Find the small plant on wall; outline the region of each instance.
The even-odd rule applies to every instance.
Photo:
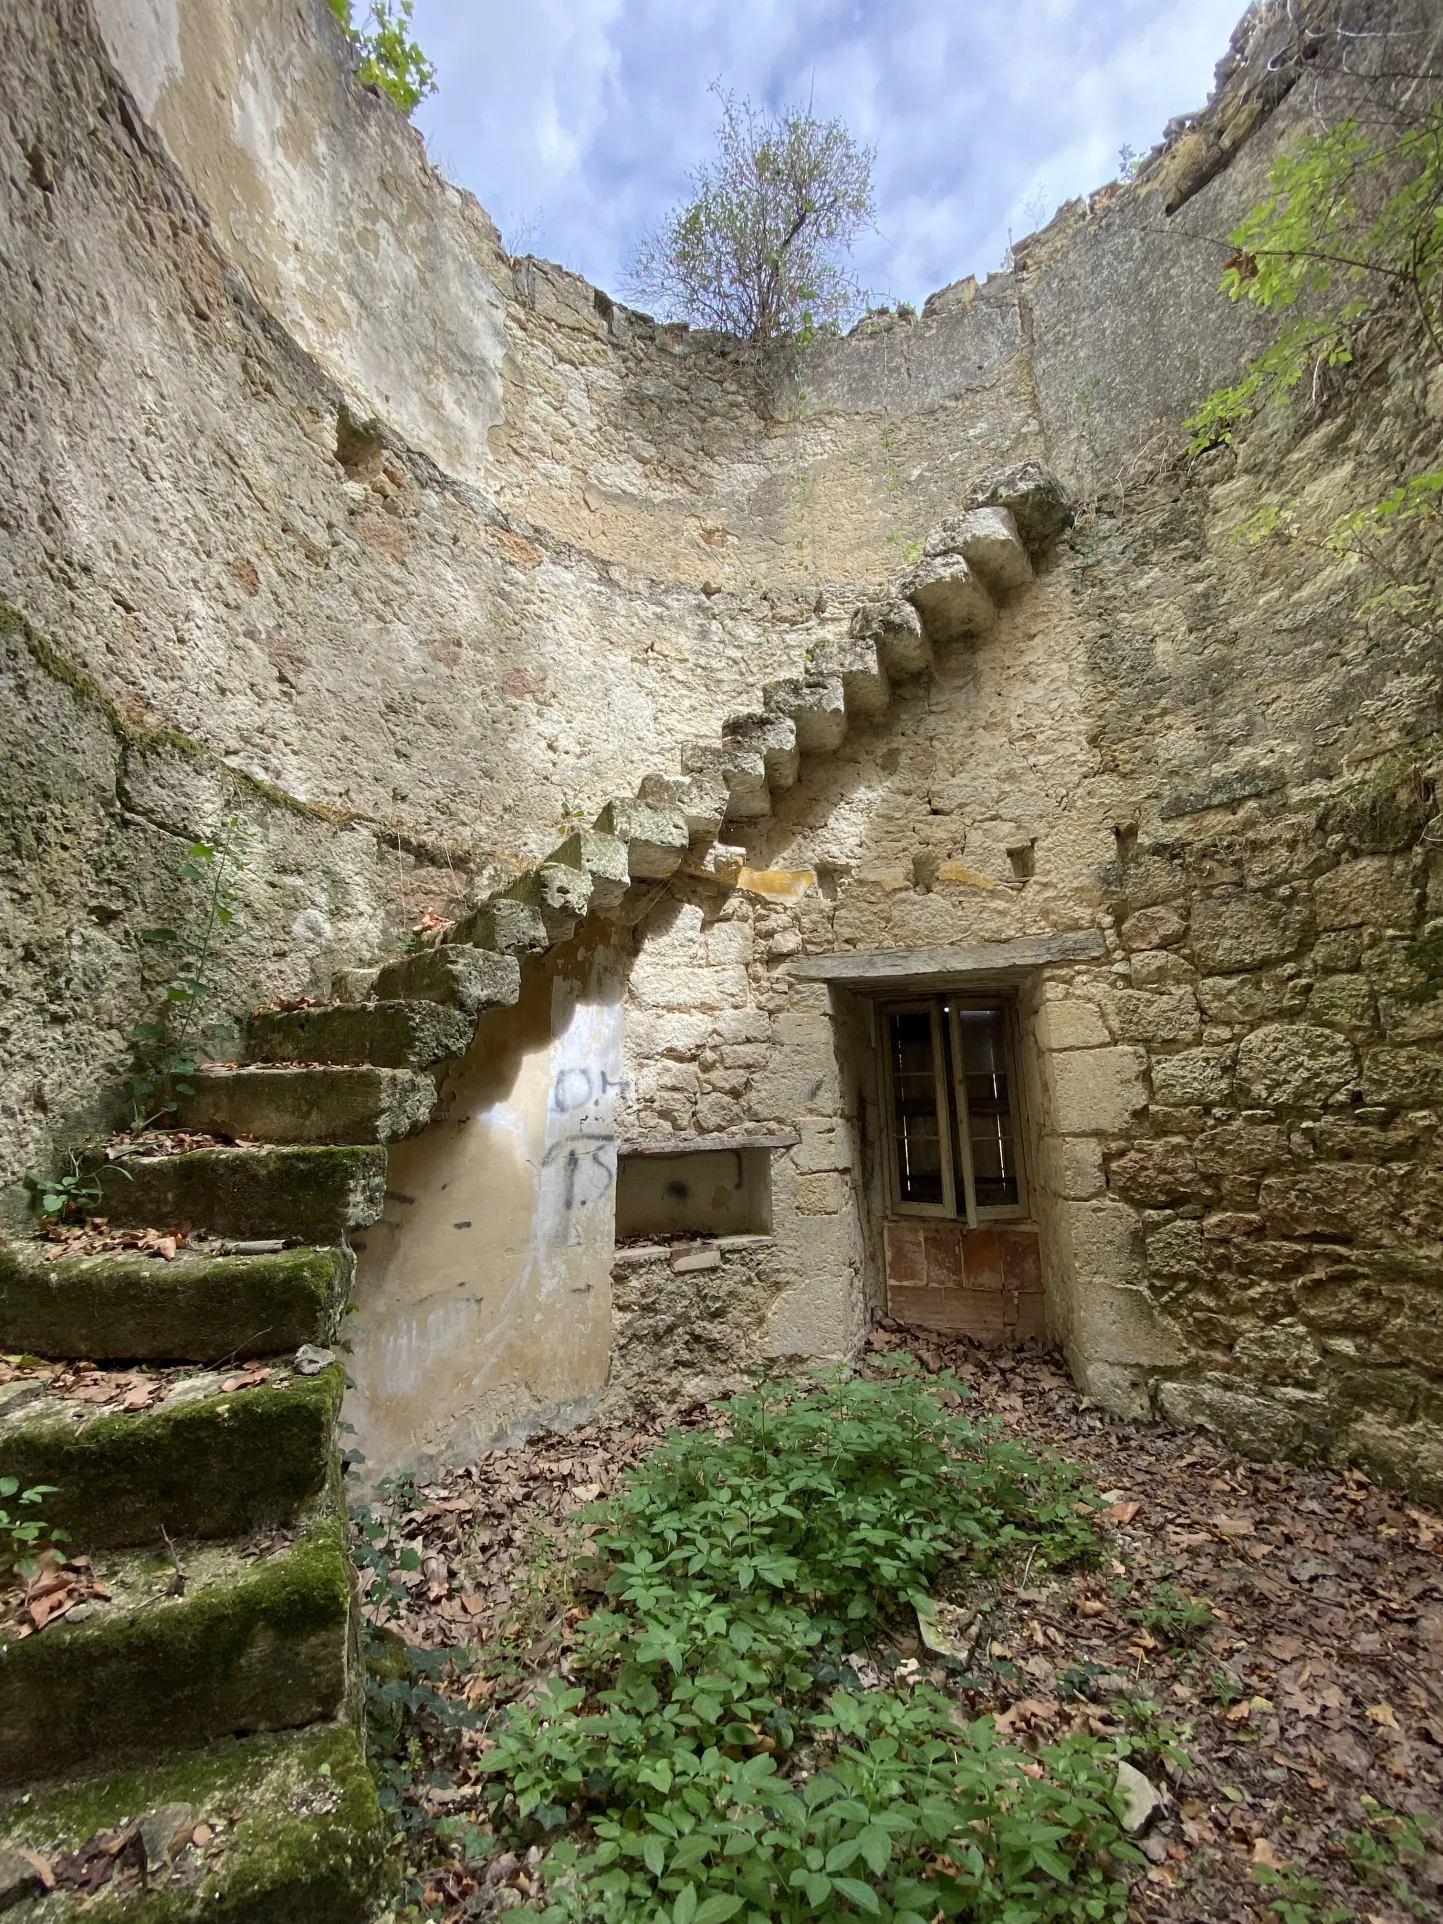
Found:
[[[194,1093],[193,1077],[202,1043],[220,1044],[234,1038],[233,1023],[209,1018],[230,974],[224,946],[236,926],[239,878],[244,871],[245,831],[237,816],[231,815],[211,835],[188,846],[179,871],[185,887],[182,910],[174,925],[141,929],[140,940],[166,952],[175,968],[158,1015],[132,1027],[132,1129],[143,1129],[178,1109],[180,1099]]]

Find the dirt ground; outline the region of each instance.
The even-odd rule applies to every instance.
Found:
[[[1180,1433],[1114,1418],[1075,1391],[1057,1358],[1038,1351],[984,1352],[959,1339],[878,1332],[874,1348],[904,1343],[928,1370],[954,1369],[976,1398],[967,1413],[995,1417],[1006,1434],[1080,1463],[1095,1486],[1105,1554],[1088,1569],[1033,1578],[1027,1569],[987,1594],[970,1626],[966,1663],[937,1666],[904,1606],[892,1635],[853,1655],[863,1684],[924,1673],[956,1694],[969,1716],[991,1711],[1014,1740],[1033,1747],[1081,1726],[1102,1734],[1127,1727],[1154,1746],[1146,1774],[1161,1800],[1138,1837],[1150,1861],[1133,1886],[1131,1917],[1160,1924],[1330,1924],[1344,1915],[1371,1924],[1443,1917],[1443,1826],[1423,1853],[1397,1850],[1397,1814],[1424,1820],[1443,1805],[1443,1521],[1355,1472],[1249,1462],[1201,1432]],[[645,1426],[595,1425],[488,1457],[417,1493],[401,1532],[424,1561],[409,1577],[404,1636],[434,1646],[471,1646],[452,1688],[483,1713],[483,1727],[448,1758],[450,1783],[429,1793],[432,1813],[481,1812],[472,1766],[488,1719],[515,1693],[546,1674],[567,1673],[568,1628],[587,1606],[566,1572],[567,1515],[605,1491],[675,1423],[707,1421],[704,1405]],[[506,1854],[433,1872],[427,1897],[448,1920],[489,1915],[536,1898],[535,1858]]]

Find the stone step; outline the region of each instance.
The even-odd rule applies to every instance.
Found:
[[[99,1171],[105,1199],[99,1211],[113,1226],[184,1230],[231,1238],[278,1238],[305,1243],[337,1242],[347,1230],[375,1222],[383,1210],[387,1156],[383,1147],[357,1146],[333,1147],[259,1146],[199,1149],[172,1156],[124,1155]]]
[[[1003,506],[977,507],[942,523],[927,540],[923,554],[930,559],[960,554],[994,597],[1002,598],[1028,585],[1034,579],[1032,565],[1010,509]]]
[[[502,896],[493,896],[454,924],[443,938],[443,945],[467,945],[509,956],[542,952],[550,948],[552,939],[538,910],[527,903]]]
[[[841,679],[848,715],[872,720],[887,710],[891,699],[890,682],[874,642],[869,636],[848,634],[824,638],[815,649],[813,663],[816,672]]]
[[[471,946],[452,945],[420,950],[382,965],[374,987],[375,1001],[385,1003],[414,1001],[429,1002],[458,1010],[474,1020],[492,1008],[515,1005],[520,993],[519,966],[514,957]]]
[[[289,1540],[268,1538],[219,1544],[174,1541],[170,1551],[121,1551],[96,1555],[93,1575],[108,1597],[93,1597],[31,1635],[9,1638],[0,1667],[0,1787],[168,1760],[220,1738],[298,1728],[344,1715],[355,1706],[359,1682],[351,1661],[351,1569],[346,1528],[338,1507],[328,1507],[302,1523]]]
[[[248,1020],[245,1055],[249,1063],[344,1064],[423,1068],[445,1058],[463,1055],[474,1035],[475,1020],[461,1011],[428,1000],[330,1004],[296,1010],[259,1012]]]
[[[534,909],[540,917],[551,943],[568,940],[589,911],[593,887],[591,875],[583,868],[555,861],[547,861],[521,875],[501,893],[503,897]]]
[[[922,561],[903,578],[902,591],[918,610],[926,636],[933,645],[949,643],[984,632],[995,619],[996,607],[978,575],[960,554],[949,554]]]
[[[916,609],[910,602],[900,599],[889,599],[884,601],[860,604],[853,612],[850,631],[854,637],[871,641],[890,680],[903,681],[931,671],[933,666],[932,651]]]
[[[638,790],[638,799],[648,807],[675,808],[682,814],[691,846],[716,840],[727,811],[729,792],[720,774],[712,771],[699,771],[691,774],[671,775],[656,773],[646,775]]]
[[[137,1920],[137,1924],[199,1924],[206,1918],[235,1924],[365,1924],[394,1889],[398,1862],[357,1731],[348,1723],[325,1723],[294,1734],[226,1741],[147,1770],[90,1777],[59,1789],[32,1792],[0,1815],[0,1862],[11,1877],[16,1920]],[[42,1880],[20,1851],[50,1863],[79,1851],[100,1832],[117,1832],[138,1824],[147,1861],[143,1896],[137,1871],[118,1870],[100,1894],[88,1897],[60,1887],[41,1900]]]
[[[675,806],[650,806],[642,802],[623,798],[608,802],[593,824],[598,831],[617,837],[626,845],[629,875],[632,881],[651,881],[665,879],[674,873],[689,850],[691,835],[685,812]]]
[[[54,1244],[11,1243],[0,1247],[0,1352],[107,1360],[233,1361],[252,1356],[293,1352],[304,1343],[325,1348],[335,1340],[350,1297],[356,1259],[348,1249],[304,1247],[257,1255],[213,1255],[183,1250],[172,1260],[127,1251],[51,1259]]]
[[[841,675],[810,674],[765,683],[762,693],[766,713],[790,720],[795,730],[796,745],[802,753],[822,753],[835,751],[846,737],[848,723]]]
[[[760,752],[725,741],[719,742],[693,742],[683,746],[681,756],[683,774],[719,781],[727,793],[723,819],[744,820],[764,819],[771,814],[771,799],[763,756]]]
[[[799,768],[799,751],[796,725],[789,716],[778,714],[748,714],[729,716],[723,724],[724,739],[731,745],[746,752],[760,754],[769,791],[785,789],[796,784]]]
[[[68,1554],[159,1542],[163,1538],[217,1539],[284,1527],[327,1486],[345,1371],[338,1361],[307,1377],[282,1362],[272,1382],[225,1392],[228,1369],[182,1379],[159,1406],[137,1412],[101,1407],[44,1388],[37,1379],[23,1376],[0,1388],[0,1477],[14,1476],[22,1487],[52,1485],[41,1515],[69,1532]]]
[[[1052,543],[1074,520],[1074,507],[1058,479],[1038,462],[1029,458],[1004,471],[987,474],[968,492],[965,507],[1002,506],[1013,515],[1020,538],[1031,553]]]
[[[436,1102],[435,1078],[413,1070],[357,1065],[306,1067],[268,1065],[200,1070],[189,1078],[195,1094],[180,1099],[173,1125],[181,1129],[277,1144],[381,1144],[413,1134],[428,1122]]]
[[[591,883],[588,911],[606,916],[614,913],[621,905],[631,881],[626,843],[616,835],[593,828],[574,833],[546,858],[547,863],[583,870],[589,875]]]

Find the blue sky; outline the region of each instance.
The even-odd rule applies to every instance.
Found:
[[[819,117],[839,116],[876,151],[877,231],[863,236],[853,264],[874,298],[918,302],[939,285],[999,266],[1009,241],[1042,224],[1061,201],[1113,179],[1122,142],[1145,153],[1172,115],[1201,106],[1245,0],[507,0],[415,0],[416,35],[438,66],[440,91],[415,114],[437,164],[481,199],[512,248],[551,257],[618,294],[634,236],[687,194],[687,171],[709,155],[718,115],[712,80],[774,107],[810,98]]]

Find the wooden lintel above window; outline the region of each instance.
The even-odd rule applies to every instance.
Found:
[[[849,989],[892,985],[905,982],[908,987],[945,986],[966,978],[1009,978],[1046,964],[1103,959],[1107,950],[1100,930],[1078,929],[974,945],[906,950],[854,951],[797,958],[790,966],[794,979],[834,982]]]

